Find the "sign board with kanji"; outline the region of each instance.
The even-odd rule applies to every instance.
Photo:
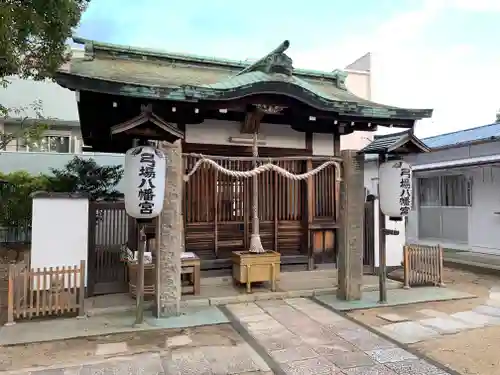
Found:
[[[164,192],[165,188],[166,161],[165,156],[161,150],[150,146],[139,146],[128,150],[125,156],[124,175],[124,180],[125,188],[124,195],[126,212],[131,216],[137,219],[152,219],[156,217],[160,214],[163,207]]]
[[[379,166],[379,190],[380,208],[383,214],[392,218],[397,219],[407,217],[412,207],[412,170],[409,164],[401,160],[385,162]]]

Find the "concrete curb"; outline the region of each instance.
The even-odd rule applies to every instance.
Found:
[[[219,297],[197,298],[189,299],[181,301],[181,309],[195,308],[213,306],[221,306],[229,304],[242,303],[247,303],[256,301],[306,297],[312,297],[327,294],[332,294],[337,291],[337,287],[312,289],[300,290],[269,292],[258,292],[250,294],[244,294],[232,296]],[[135,311],[135,305],[124,305],[105,308],[98,308],[90,309],[85,313],[88,317]],[[398,289],[402,289],[402,283],[396,282],[392,282],[387,285],[388,290]],[[365,285],[362,290],[366,292],[378,290],[378,285]],[[152,302],[145,302],[145,309],[154,307]]]
[[[485,274],[497,274],[500,270],[500,265],[481,263],[470,261],[459,259],[455,259],[445,258],[443,262],[445,266],[452,268],[467,270],[478,272]]]

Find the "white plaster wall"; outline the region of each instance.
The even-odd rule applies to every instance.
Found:
[[[80,265],[80,261],[84,259],[87,264],[88,244],[88,214],[89,204],[87,199],[51,198],[33,198],[32,232],[31,259],[31,268],[56,267]],[[87,286],[87,269],[85,275],[85,286]],[[51,285],[47,281],[46,286]]]
[[[186,124],[186,142],[191,143],[229,145],[250,145],[251,136],[240,133],[241,124],[236,122],[208,120],[200,124]],[[290,125],[272,124],[263,123],[260,127],[259,138],[263,143],[259,147],[287,148],[298,149],[306,149],[305,133],[293,130]],[[313,133],[313,155],[324,156],[330,156],[334,154],[334,138],[332,134],[323,134]],[[347,149],[357,149],[362,148],[367,141],[362,138],[356,138],[356,142],[347,144]],[[248,141],[238,142],[230,141],[231,136],[238,139],[248,139]],[[363,134],[366,132],[356,132],[356,134]]]
[[[320,156],[334,156],[334,138],[333,134],[323,134],[313,133],[312,143],[313,147],[313,155]]]
[[[240,134],[241,124],[236,122],[208,120],[200,124],[193,125],[187,123],[185,138],[186,142],[191,143],[229,145],[251,145],[251,135]],[[293,130],[291,126],[274,124],[261,124],[259,139],[266,143],[258,147],[277,147],[286,148],[305,149],[305,133]],[[248,142],[237,143],[228,141],[230,137],[240,138],[249,138]]]

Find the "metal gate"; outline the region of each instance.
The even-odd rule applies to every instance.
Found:
[[[126,264],[121,260],[121,253],[123,244],[127,243],[128,235],[129,217],[126,212],[124,202],[90,202],[89,207],[89,227],[88,250],[88,271],[87,290],[88,296],[105,294],[122,293],[127,290],[128,276]]]

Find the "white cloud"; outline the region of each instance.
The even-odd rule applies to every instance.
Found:
[[[500,10],[500,2],[497,0],[449,0],[445,1],[445,5],[451,8],[455,8],[470,11],[489,12],[493,11],[498,13]]]
[[[330,70],[334,67],[342,67],[368,51],[372,51],[372,88],[373,100],[387,104],[413,108],[434,108],[433,119],[421,121],[416,130],[418,135],[424,137],[491,123],[500,104],[495,83],[500,82],[500,54],[487,61],[484,51],[480,51],[474,45],[457,43],[438,48],[427,40],[426,31],[443,11],[450,7],[471,8],[486,10],[499,8],[500,1],[477,0],[473,1],[460,0],[448,1],[431,0],[423,2],[420,8],[397,15],[382,25],[370,35],[361,35],[349,38],[333,49],[316,49],[293,54],[295,62],[302,67],[312,67]]]

